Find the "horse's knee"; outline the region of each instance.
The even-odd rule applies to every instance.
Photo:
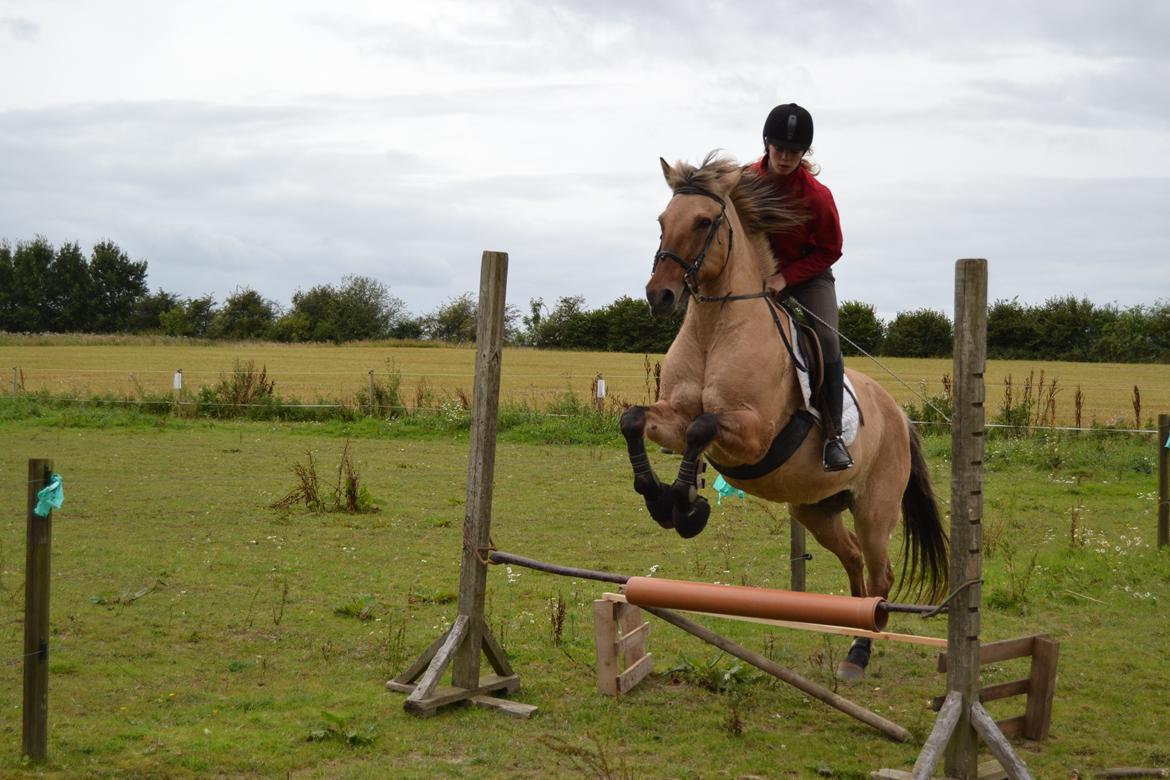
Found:
[[[688,450],[702,450],[715,439],[719,432],[719,426],[718,415],[713,413],[705,413],[694,419],[687,429],[686,434],[686,439]]]
[[[639,438],[643,435],[646,423],[646,411],[645,407],[639,406],[631,406],[622,415],[620,419],[620,429],[624,437],[628,440],[634,438]]]

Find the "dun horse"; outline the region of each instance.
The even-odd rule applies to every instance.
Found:
[[[662,239],[645,293],[655,315],[669,316],[689,297],[684,322],[663,363],[659,400],[650,406],[631,406],[620,421],[635,475],[634,486],[657,523],[690,538],[704,528],[711,507],[696,489],[700,458],[705,454],[733,486],[766,500],[787,503],[793,517],[842,562],[853,596],[888,596],[895,579],[887,548],[901,515],[905,525],[901,590],[937,599],[946,585],[946,541],[918,437],[902,409],[884,389],[864,374],[848,370],[863,421],[850,448],[855,466],[847,471],[825,472],[821,462],[821,436],[815,427],[779,466],[774,466],[782,432],[803,406],[794,360],[784,341],[793,338],[788,319],[760,290],[773,262],[765,234],[790,228],[802,218],[799,206],[776,197],[765,182],[728,160],[709,155],[701,166],[660,163],[673,196],[659,218]],[[669,487],[658,480],[645,453],[644,437],[683,455],[677,479]],[[836,673],[842,680],[861,680],[870,655],[870,640],[857,638]],[[845,508],[853,514],[853,532],[842,521]]]

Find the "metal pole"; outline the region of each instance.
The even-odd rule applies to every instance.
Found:
[[[22,728],[22,753],[34,762],[44,761],[47,754],[49,606],[50,583],[51,509],[47,517],[36,515],[37,493],[50,481],[53,464],[51,460],[31,458],[28,462],[27,543],[26,552],[23,697]]]

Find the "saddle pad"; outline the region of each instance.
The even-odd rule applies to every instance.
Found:
[[[843,394],[842,425],[841,437],[846,445],[852,444],[856,436],[859,426],[859,411],[854,400],[854,391],[850,379],[846,373],[844,380],[846,389]],[[797,374],[804,402],[804,408],[815,417],[819,425],[821,415],[811,402],[811,391],[808,372],[797,369]],[[793,338],[793,351],[799,363],[804,364],[805,360],[797,339]],[[792,333],[796,334],[797,324],[790,313],[784,310],[788,317]]]

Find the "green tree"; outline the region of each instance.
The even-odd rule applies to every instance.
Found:
[[[1117,310],[1113,307],[1096,308],[1088,299],[1067,296],[1050,298],[1036,312],[1036,352],[1033,357],[1049,360],[1090,361],[1102,359],[1094,355],[1094,347],[1105,331],[1106,326],[1117,319]]]
[[[12,282],[10,290],[10,329],[19,332],[39,332],[51,330],[53,326],[52,317],[53,290],[51,280],[51,270],[55,255],[54,248],[44,236],[37,236],[32,242],[18,242],[12,257]]]
[[[170,311],[180,304],[179,295],[159,289],[155,293],[144,295],[137,301],[128,325],[129,330],[136,333],[158,332],[163,331],[162,319]]]
[[[159,316],[160,326],[166,335],[202,338],[207,336],[216,313],[214,297],[209,295],[179,302]]]
[[[422,331],[425,338],[433,340],[458,343],[474,342],[476,332],[477,304],[471,293],[467,292],[442,304],[422,319]]]
[[[15,318],[13,312],[14,302],[13,297],[14,279],[13,256],[12,248],[6,240],[0,240],[0,331],[14,331]]]
[[[90,272],[93,285],[92,296],[93,313],[92,329],[97,332],[107,333],[127,331],[133,326],[136,305],[147,295],[148,289],[146,283],[147,265],[145,261],[132,261],[113,241],[104,241],[95,245],[91,253]]]
[[[997,300],[988,308],[987,337],[987,353],[989,358],[1004,359],[1024,359],[1036,357],[1039,335],[1037,331],[1038,321],[1035,308],[1022,306],[1016,297],[1011,300]]]
[[[258,292],[250,288],[237,288],[217,313],[212,323],[210,334],[211,338],[240,340],[259,339],[264,338],[277,317],[277,304],[263,298]]]
[[[680,313],[668,318],[658,318],[653,315],[646,300],[623,296],[599,311],[597,317],[604,329],[605,341],[598,348],[610,351],[641,353],[664,353],[673,341],[681,325],[682,318]]]
[[[951,355],[953,346],[953,328],[951,322],[943,312],[923,308],[907,313],[899,313],[887,328],[883,351],[884,355],[903,357],[943,357]]]
[[[849,340],[841,339],[841,347],[843,354],[850,356],[863,354],[849,342],[851,341],[867,353],[875,355],[881,351],[885,336],[885,326],[878,317],[873,305],[857,301],[847,300],[839,306],[839,332]]]
[[[92,330],[94,312],[91,303],[93,285],[88,262],[79,245],[75,242],[62,245],[56,252],[49,272],[52,283],[46,302],[49,309],[47,313],[51,330],[58,332],[84,332]]]
[[[295,320],[289,320],[282,329],[282,333],[290,338],[307,331],[307,338],[316,341],[345,341],[386,338],[399,320],[405,319],[405,305],[402,300],[391,295],[387,286],[372,278],[363,276],[346,276],[339,287],[319,285],[305,292],[298,291],[293,297],[292,314],[298,315]]]

